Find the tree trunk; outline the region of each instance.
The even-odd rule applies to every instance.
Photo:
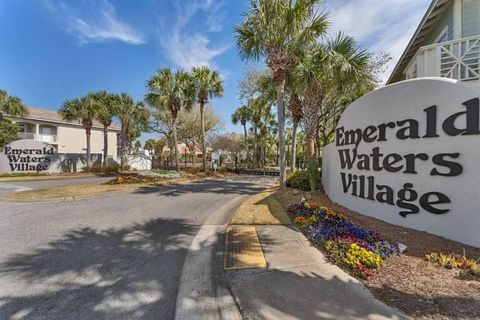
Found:
[[[308,167],[310,187],[312,192],[316,190],[317,179],[318,171],[318,164],[316,156],[315,147],[315,133],[309,132],[308,132],[306,136],[306,147],[308,163]]]
[[[127,163],[127,130],[128,132],[127,126],[126,124],[122,124],[121,127],[121,160],[120,158],[121,164],[121,170],[124,170]]]
[[[86,142],[87,156],[86,163],[87,171],[89,171],[91,167],[91,129],[87,128],[86,129]]]
[[[203,170],[206,174],[207,170],[207,156],[205,140],[205,132],[204,113],[204,104],[202,103],[200,103],[200,107],[201,127],[201,134],[202,150]]]
[[[285,161],[286,163],[285,144],[285,117],[284,98],[284,94],[285,78],[276,86],[277,96],[277,102],[278,120],[279,154],[280,178],[280,186],[281,190],[286,190],[286,168]]]
[[[292,136],[292,141],[291,160],[290,164],[291,166],[291,170],[293,173],[296,169],[296,164],[297,144],[297,137],[298,121],[293,121]]]
[[[103,164],[105,167],[108,165],[107,161],[108,153],[108,126],[105,125],[104,128],[104,141],[103,158]]]
[[[246,124],[243,124],[244,130],[244,136],[246,152],[246,159],[248,162],[249,156],[248,139],[247,128],[246,129]]]
[[[257,125],[258,124],[254,123],[254,131],[253,148],[253,161],[255,165],[257,162],[257,155],[258,157],[257,148]]]
[[[175,164],[176,170],[179,174],[180,171],[179,156],[178,148],[177,131],[176,124],[177,126],[177,120],[175,117],[173,120],[172,127],[174,143],[175,160]]]

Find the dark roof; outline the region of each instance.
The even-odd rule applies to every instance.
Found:
[[[410,41],[387,82],[389,84],[404,80],[404,76],[403,72],[420,48],[425,44],[426,38],[434,27],[437,22],[441,19],[442,15],[452,0],[433,0]]]
[[[14,117],[17,118],[33,119],[61,123],[69,123],[74,124],[81,125],[81,121],[65,121],[57,111],[50,110],[41,108],[36,108],[28,107],[28,111],[26,116],[20,117]],[[97,121],[93,122],[94,127],[99,127],[103,128],[103,125]],[[112,124],[109,128],[113,130],[121,130],[118,126]]]

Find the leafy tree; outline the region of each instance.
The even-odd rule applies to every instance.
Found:
[[[234,133],[225,133],[227,134],[216,135],[212,140],[212,150],[220,153],[221,154],[226,154],[224,153],[230,154],[231,158],[235,158],[239,156],[242,152],[242,148],[241,143],[242,139],[241,135]]]
[[[108,129],[112,124],[115,113],[115,108],[118,101],[118,96],[114,94],[109,93],[105,91],[100,91],[96,92],[90,92],[87,97],[92,100],[97,112],[96,118],[103,126],[104,137],[103,160],[103,165],[107,167],[108,147]]]
[[[121,93],[116,99],[115,111],[114,112],[120,121],[121,125],[121,168],[124,169],[127,162],[127,154],[131,146],[131,144],[143,131],[147,131],[148,129],[149,110],[144,106],[143,102],[139,101],[135,102],[127,93]]]
[[[5,113],[12,116],[23,116],[27,113],[27,109],[22,102],[20,98],[13,96],[9,95],[5,90],[0,90],[0,121],[3,120],[3,114]]]
[[[197,94],[197,101],[200,107],[201,136],[201,142],[203,165],[203,169],[205,173],[207,170],[207,157],[205,139],[205,133],[204,110],[205,106],[211,98],[218,97],[222,97],[224,91],[223,82],[218,72],[210,70],[208,67],[205,66],[193,68],[191,72],[194,82]]]
[[[18,139],[19,126],[11,121],[7,119],[4,119],[0,121],[0,148],[3,148],[10,143]]]
[[[278,127],[280,167],[280,182],[282,190],[286,188],[285,121],[284,98],[286,77],[289,70],[295,65],[296,53],[315,41],[326,32],[329,23],[325,14],[316,12],[319,0],[250,0],[250,9],[244,13],[245,19],[243,23],[236,27],[237,39],[237,45],[243,58],[257,60],[265,55],[267,65],[273,73],[273,81],[276,89],[277,101]]]
[[[147,85],[149,92],[146,96],[146,102],[154,109],[153,116],[158,116],[166,112],[170,114],[171,118],[171,122],[174,144],[176,168],[178,173],[180,170],[177,131],[177,120],[178,114],[182,109],[191,110],[195,99],[195,88],[193,80],[189,74],[183,71],[172,72],[168,67],[160,70],[148,80]]]
[[[177,138],[179,142],[182,142],[193,149],[200,150],[202,143],[202,130],[200,120],[200,109],[194,109],[190,111],[182,110],[178,113],[176,125],[177,133]],[[219,117],[215,113],[212,107],[207,106],[204,111],[204,136],[206,140],[209,140],[210,136],[219,130],[223,127],[223,123]],[[168,139],[169,133],[173,130],[171,117],[170,113],[160,112],[154,116],[152,127],[153,131],[161,133]]]
[[[93,126],[93,122],[97,117],[97,109],[92,99],[89,99],[87,95],[84,97],[71,99],[64,102],[59,112],[63,119],[67,121],[80,121],[85,129],[86,136],[86,140],[87,158],[86,163],[87,171],[91,166],[91,130]]]

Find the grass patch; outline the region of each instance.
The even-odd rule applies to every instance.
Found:
[[[273,192],[269,191],[270,192],[264,192],[251,197],[244,202],[231,217],[229,224],[234,225],[282,225],[291,224],[291,221],[283,205],[272,196]]]
[[[41,201],[80,197],[84,197],[105,194],[121,191],[126,191],[133,190],[143,185],[140,184],[130,185],[116,185],[94,184],[89,184],[85,185],[81,185],[63,186],[50,188],[31,190],[10,193],[5,196],[8,199],[22,201]]]
[[[87,173],[64,173],[62,174],[50,174],[28,175],[0,175],[0,182],[11,182],[26,181],[49,180],[54,180],[76,178],[102,176],[97,174]]]

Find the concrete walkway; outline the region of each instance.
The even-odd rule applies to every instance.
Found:
[[[247,319],[309,319],[410,319],[405,314],[384,304],[378,300],[357,280],[347,274],[339,268],[327,262],[321,252],[311,245],[301,233],[287,226],[259,226],[257,231],[268,265],[268,269],[235,270],[226,272],[227,279],[243,317]]]

